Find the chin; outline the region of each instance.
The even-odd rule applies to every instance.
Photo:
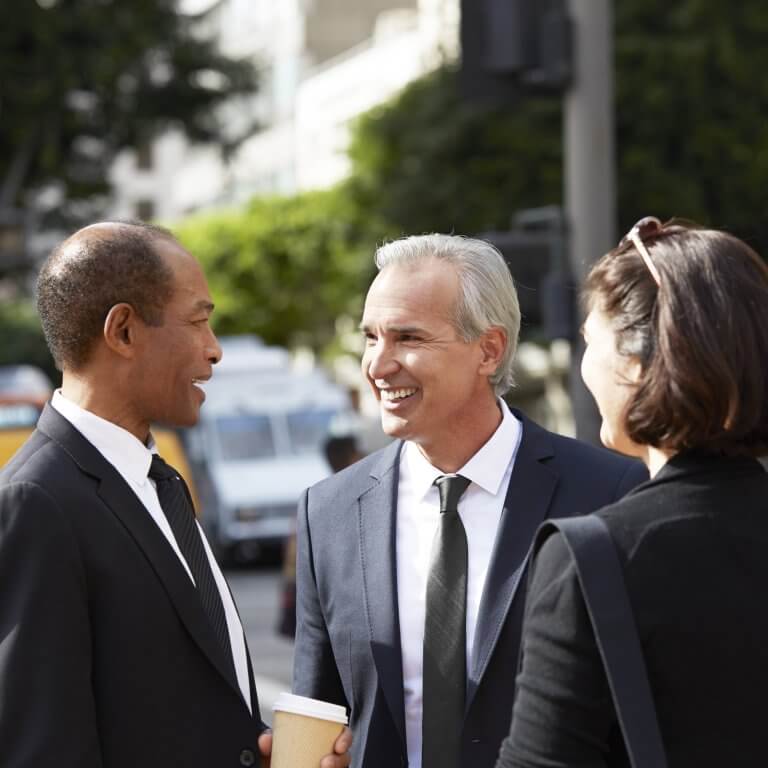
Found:
[[[382,430],[387,436],[404,440],[408,439],[408,424],[403,420],[382,412],[381,417],[381,424]]]
[[[199,409],[193,409],[188,411],[171,414],[167,423],[173,427],[193,427],[198,423],[200,415]]]
[[[614,436],[606,426],[605,422],[603,422],[599,433],[600,440],[604,447],[616,451],[620,450],[616,443]]]

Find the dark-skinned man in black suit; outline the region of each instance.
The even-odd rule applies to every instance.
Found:
[[[106,222],[83,228],[55,249],[43,267],[38,282],[38,306],[49,347],[63,375],[62,385],[42,414],[36,431],[0,475],[0,761],[4,768],[36,768],[47,763],[62,768],[239,768],[270,761],[271,736],[262,722],[243,630],[229,591],[173,470],[158,476],[150,424],[193,425],[205,396],[201,386],[222,354],[209,322],[213,306],[202,268],[166,230],[135,222]],[[348,764],[349,733],[343,732],[323,768],[341,768]],[[161,486],[180,504],[172,513]]]

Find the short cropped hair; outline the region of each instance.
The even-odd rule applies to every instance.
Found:
[[[661,281],[657,284],[634,245],[616,248],[598,260],[587,277],[584,297],[587,307],[604,311],[616,335],[617,352],[640,361],[640,381],[625,410],[625,430],[634,442],[676,452],[691,449],[720,454],[758,456],[768,452],[768,267],[746,243],[724,232],[671,222],[643,240]]]
[[[89,236],[81,230],[55,248],[43,265],[37,280],[37,307],[48,346],[59,370],[79,370],[88,362],[95,342],[101,335],[107,314],[114,305],[124,302],[130,304],[145,323],[156,326],[162,325],[165,306],[173,292],[173,274],[156,249],[157,240],[176,241],[168,230],[142,222],[104,222],[116,226]]]
[[[454,311],[453,325],[461,338],[468,342],[475,340],[492,327],[501,327],[507,334],[507,344],[500,364],[489,380],[497,395],[503,395],[514,383],[513,367],[520,327],[520,312],[517,294],[509,269],[501,253],[489,242],[456,235],[429,234],[407,237],[384,244],[375,253],[375,263],[379,270],[394,265],[415,266],[435,258],[450,264],[456,269],[459,279],[459,294]]]

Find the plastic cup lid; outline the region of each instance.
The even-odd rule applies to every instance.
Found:
[[[341,723],[346,725],[348,721],[345,708],[335,704],[293,694],[282,692],[278,696],[273,706],[273,710],[287,712]]]

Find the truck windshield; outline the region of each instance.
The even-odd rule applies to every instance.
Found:
[[[288,429],[292,452],[296,454],[315,453],[319,451],[328,433],[330,424],[336,411],[330,409],[326,410],[316,409],[318,410],[308,410],[292,411],[287,414]]]
[[[232,415],[221,416],[216,419],[216,427],[222,460],[235,460],[270,458],[276,456],[275,445],[270,417],[263,414],[244,413]]]

